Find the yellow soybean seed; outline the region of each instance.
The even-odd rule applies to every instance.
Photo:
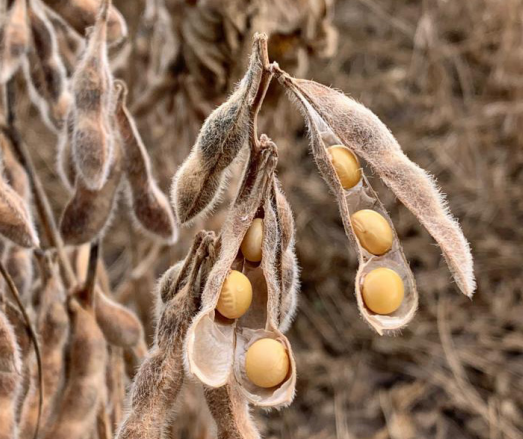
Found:
[[[283,382],[288,374],[290,366],[290,360],[285,348],[281,343],[273,339],[265,338],[257,341],[248,349],[245,362],[245,368],[247,376],[251,382],[260,387],[269,388],[277,386]]]
[[[355,233],[362,247],[374,255],[382,255],[391,249],[393,242],[393,234],[391,226],[385,218],[376,211],[365,209],[357,212],[351,216],[351,222]]]
[[[216,308],[220,314],[229,319],[237,319],[246,313],[250,306],[252,301],[252,286],[248,278],[242,273],[235,270],[231,270],[222,287],[219,299]]]
[[[260,262],[262,258],[262,251],[263,229],[263,220],[259,218],[254,219],[247,232],[243,240],[240,248],[242,253],[246,260],[253,262]]]
[[[340,181],[344,189],[349,189],[357,185],[361,178],[361,168],[358,159],[349,149],[342,145],[336,145],[328,148],[327,151]]]
[[[375,313],[384,315],[392,313],[397,310],[400,306],[404,297],[404,285],[400,276],[392,269],[382,267],[373,270],[366,275],[363,281],[362,293],[364,302],[369,309]]]

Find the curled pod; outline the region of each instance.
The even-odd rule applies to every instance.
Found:
[[[81,35],[85,35],[89,28],[95,24],[100,5],[106,0],[44,0],[45,3],[59,14]],[[126,38],[128,33],[127,25],[122,15],[114,6],[110,5],[108,10],[107,27],[107,39],[110,44],[118,43],[124,38]]]
[[[113,159],[114,140],[111,123],[111,116],[113,112],[112,96],[113,92],[112,77],[108,59],[106,42],[107,24],[110,0],[103,0],[96,22],[90,33],[85,52],[76,69],[72,79],[72,89],[74,100],[72,115],[72,154],[78,175],[83,179],[85,186],[93,190],[99,190],[105,183],[108,177],[111,163]]]
[[[7,183],[2,175],[0,175],[0,234],[7,238],[19,246],[27,248],[39,247],[39,240],[33,225],[28,205],[22,197],[16,193],[12,187]]]
[[[44,121],[50,128],[59,133],[65,125],[72,101],[72,97],[69,90],[67,73],[60,54],[57,39],[54,28],[48,19],[40,0],[30,0],[29,4],[28,13],[32,39],[32,44],[24,64],[24,72],[29,91],[29,95],[33,103],[38,107]]]
[[[107,341],[114,346],[127,348],[137,345],[143,337],[143,328],[141,322],[134,313],[111,299],[104,294],[97,288],[95,294],[95,308],[96,320]]]
[[[56,418],[51,424],[45,436],[46,439],[64,439],[74,437],[90,437],[96,423],[96,418],[98,410],[105,398],[105,374],[107,358],[107,346],[103,335],[96,322],[95,317],[90,310],[83,309],[73,296],[69,301],[68,306],[71,328],[68,348],[69,368],[67,375],[67,379],[58,408]]]
[[[65,208],[60,223],[60,231],[64,240],[68,244],[79,245],[90,241],[99,236],[110,223],[111,215],[115,207],[122,174],[122,162],[121,149],[120,145],[116,143],[114,157],[109,174],[108,179],[100,190],[93,190],[86,186],[82,178],[78,177],[75,184],[75,191],[71,199]]]
[[[117,106],[115,119],[121,136],[124,154],[124,170],[130,189],[129,197],[131,202],[133,216],[140,228],[155,237],[170,243],[177,241],[178,232],[172,211],[166,196],[159,189],[152,175],[150,159],[134,121],[126,106],[127,87],[123,81],[118,81],[114,84],[117,91]]]
[[[43,287],[39,290],[36,298],[37,302],[36,309],[36,328],[40,336],[40,346],[42,359],[43,401],[41,418],[43,423],[40,428],[41,434],[45,434],[46,429],[50,427],[48,420],[53,412],[57,403],[61,386],[65,378],[65,366],[64,351],[69,332],[69,319],[65,305],[65,290],[60,278],[58,265],[45,256],[43,263],[42,272],[44,279]],[[29,438],[33,436],[38,420],[38,411],[39,399],[36,363],[32,362],[32,367],[30,371],[30,385],[28,393],[25,399],[20,420],[20,438]]]
[[[169,270],[160,281],[159,291],[171,290],[164,295],[167,301],[161,301],[162,305],[159,314],[154,343],[146,358],[141,365],[134,379],[130,395],[130,407],[116,435],[120,439],[143,438],[160,439],[169,423],[172,408],[175,403],[184,382],[183,357],[183,341],[190,323],[198,309],[202,287],[206,279],[206,266],[215,240],[214,233],[201,232],[196,238],[200,245],[193,245],[180,270]]]
[[[83,50],[85,49],[85,40],[58,14],[51,8],[43,4],[46,15],[53,27],[55,32],[59,52],[68,76],[69,77],[73,74],[74,70]]]
[[[10,79],[20,66],[23,59],[29,47],[30,33],[27,18],[27,0],[14,0],[2,19],[0,23],[0,84],[4,84]]]
[[[331,134],[360,158],[364,159],[403,204],[413,213],[432,236],[441,248],[446,261],[459,289],[470,298],[475,291],[475,281],[473,269],[473,261],[469,245],[457,221],[451,214],[433,178],[416,164],[409,160],[392,134],[376,115],[365,107],[341,93],[313,81],[292,78],[280,71],[278,74],[281,82],[290,92],[303,111],[309,126],[314,125],[320,130]],[[315,158],[322,173],[330,168],[324,156]]]
[[[203,125],[190,154],[174,176],[171,191],[171,198],[178,221],[182,224],[187,223],[210,212],[217,204],[228,180],[228,169],[246,144],[250,131],[249,104],[258,83],[262,65],[259,50],[254,50],[248,70],[244,77],[228,100],[211,113]],[[259,43],[255,40],[255,47]]]
[[[0,406],[3,408],[0,411],[0,425],[2,425],[2,431],[1,436],[6,438],[12,438],[17,437],[17,424],[16,415],[18,400],[22,393],[23,379],[21,358],[14,331],[5,314],[0,309]]]

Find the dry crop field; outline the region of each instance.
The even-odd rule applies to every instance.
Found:
[[[523,131],[523,0],[428,1],[358,0],[0,0],[0,439],[332,438],[347,439],[473,438],[516,439],[523,438]]]

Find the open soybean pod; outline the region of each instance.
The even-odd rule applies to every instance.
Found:
[[[72,97],[68,85],[67,73],[60,54],[57,39],[54,28],[48,18],[43,5],[40,0],[29,0],[28,13],[32,38],[32,44],[28,52],[27,58],[24,64],[24,71],[31,101],[38,107],[45,123],[56,132],[60,132],[65,125],[72,101]]]
[[[179,224],[189,223],[198,217],[203,216],[211,211],[219,201],[221,195],[227,184],[229,168],[247,142],[249,136],[250,120],[250,102],[259,82],[262,64],[258,50],[254,50],[251,56],[250,64],[246,74],[228,100],[211,113],[203,125],[190,154],[178,170],[173,179],[171,198]],[[255,48],[258,46],[255,40]]]
[[[77,33],[62,17],[51,8],[44,4],[44,8],[46,15],[53,27],[55,32],[59,52],[66,70],[68,78],[72,75],[76,65],[85,47],[85,39]]]
[[[110,222],[111,215],[115,207],[118,191],[121,181],[123,160],[121,148],[119,141],[116,141],[114,147],[114,155],[109,172],[108,177],[101,189],[97,190],[90,189],[81,177],[77,176],[75,186],[75,192],[65,208],[60,223],[60,231],[65,243],[77,245],[89,242],[101,234]]]
[[[0,309],[0,408],[0,422],[1,428],[0,437],[5,439],[17,437],[18,432],[16,415],[18,400],[22,394],[23,380],[22,365],[19,348],[16,339],[14,330],[7,318],[2,309]]]
[[[113,156],[114,141],[111,123],[111,117],[113,113],[112,97],[113,93],[112,75],[109,65],[106,40],[108,15],[111,0],[103,0],[94,26],[90,32],[86,49],[75,71],[72,81],[72,89],[74,100],[72,115],[73,130],[72,135],[72,154],[78,175],[83,179],[86,186],[93,190],[99,190],[107,180]]]
[[[124,170],[129,186],[130,192],[129,196],[132,207],[133,216],[140,228],[154,237],[170,243],[176,242],[178,236],[178,232],[173,213],[168,200],[158,187],[152,174],[150,160],[133,118],[126,106],[127,87],[123,81],[115,81],[115,86],[117,93],[117,106],[115,119],[122,141],[124,161]]]
[[[158,320],[153,346],[135,376],[130,394],[129,409],[115,437],[122,439],[137,439],[145,437],[152,439],[160,439],[168,427],[177,398],[184,382],[185,376],[182,364],[183,360],[183,341],[190,323],[199,308],[202,289],[208,272],[207,264],[211,262],[215,238],[213,232],[200,232],[196,237],[185,261],[169,269],[160,280],[158,287]]]
[[[98,10],[101,4],[105,0],[44,0],[47,5],[59,14],[81,35],[85,35],[86,31],[95,24]],[[108,12],[107,27],[107,39],[110,44],[116,43],[126,37],[128,33],[127,25],[122,15],[115,7],[111,5]]]
[[[295,366],[290,345],[278,328],[281,291],[281,275],[277,265],[282,243],[273,196],[273,175],[276,164],[275,145],[262,135],[260,151],[254,150],[237,199],[230,210],[222,230],[220,252],[208,279],[202,298],[202,308],[188,332],[186,349],[188,370],[210,387],[221,387],[232,379],[249,401],[261,406],[281,406],[290,403],[294,395],[295,375]],[[287,363],[284,376],[280,382],[268,388],[255,385],[245,375],[245,352],[253,344],[263,338],[274,340]],[[220,302],[227,306],[229,299],[222,296],[229,286],[233,274],[237,282],[246,282],[252,286],[252,302],[246,311],[237,317],[224,318]],[[243,240],[256,216],[263,219],[262,258],[259,264],[246,261],[240,249]],[[214,351],[221,355],[209,355]]]
[[[30,32],[27,19],[27,0],[14,0],[7,11],[0,10],[4,15],[0,20],[0,84],[4,84],[10,79],[20,66],[29,46],[30,36]]]

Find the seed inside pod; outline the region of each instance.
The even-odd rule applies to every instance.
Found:
[[[257,341],[248,349],[245,362],[245,368],[247,376],[251,382],[260,387],[265,388],[269,388],[277,386],[284,381],[289,371],[290,365],[289,357],[283,345],[274,339],[266,338]]]
[[[370,310],[378,314],[390,314],[397,310],[400,306],[404,297],[404,285],[400,276],[392,269],[382,267],[373,270],[366,275],[363,281],[362,293],[364,302]]]
[[[386,219],[376,211],[365,209],[357,212],[351,216],[351,220],[354,231],[362,247],[374,255],[382,255],[391,249],[393,242],[393,233],[390,225]]]
[[[220,314],[229,319],[237,319],[246,313],[250,306],[252,301],[252,286],[248,278],[242,273],[233,269],[226,279],[222,287],[219,299],[216,308]]]
[[[328,148],[327,151],[331,159],[332,163],[344,189],[349,189],[357,185],[361,178],[361,167],[357,157],[346,147],[342,145],[336,145]]]
[[[240,248],[242,253],[246,260],[253,262],[260,262],[262,258],[262,250],[263,228],[263,220],[259,218],[254,219],[247,232],[243,240]]]

